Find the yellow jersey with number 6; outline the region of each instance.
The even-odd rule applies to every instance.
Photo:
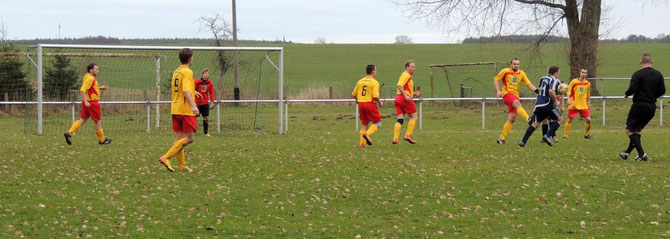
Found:
[[[379,83],[374,78],[366,76],[358,81],[352,93],[352,96],[356,97],[358,103],[374,102],[373,101],[374,98],[379,98]]]

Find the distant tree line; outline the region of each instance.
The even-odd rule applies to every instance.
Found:
[[[555,36],[544,36],[544,40],[542,35],[506,35],[504,36],[500,36],[478,37],[477,38],[471,37],[465,38],[462,43],[533,43],[537,42],[541,39],[543,39],[539,42],[546,43],[552,43],[565,42],[569,39],[565,37]]]
[[[541,39],[542,35],[508,35],[504,36],[474,37],[465,38],[462,43],[535,43]],[[628,37],[620,39],[607,39],[599,40],[600,43],[670,43],[670,35],[660,34],[653,38],[642,35],[631,34]],[[568,41],[569,38],[551,35],[546,37],[539,42],[546,43],[555,43]]]
[[[602,40],[599,42],[612,43],[670,43],[670,35],[662,34],[657,35],[657,37],[653,38],[648,37],[643,35],[638,35],[632,34],[627,37],[622,39],[617,40],[615,39],[608,39]]]
[[[74,38],[64,38],[62,39],[46,38],[16,40],[8,40],[9,43],[16,45],[55,44],[86,44],[109,45],[209,45],[213,42],[211,38],[162,38],[140,39],[129,39],[100,36],[88,36],[90,37]],[[265,40],[238,40],[238,42],[243,44],[248,43],[272,43],[276,44],[281,43],[285,43],[292,44],[292,41],[280,40],[275,40],[271,41]]]

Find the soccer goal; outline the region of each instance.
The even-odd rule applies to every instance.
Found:
[[[28,78],[35,77],[35,113],[26,115],[27,118],[35,120],[37,134],[59,134],[66,130],[73,121],[79,118],[81,99],[79,91],[88,63],[97,63],[101,72],[96,78],[99,84],[108,86],[109,90],[101,91],[102,122],[106,132],[142,132],[161,131],[170,132],[172,127],[170,109],[171,94],[170,87],[172,74],[180,64],[177,52],[183,48],[191,48],[194,53],[191,68],[195,79],[200,78],[204,69],[209,69],[210,77],[215,89],[215,102],[209,116],[210,132],[219,132],[227,130],[255,130],[284,132],[283,119],[284,112],[283,47],[220,47],[87,45],[41,44],[29,50],[26,54],[35,67],[35,71],[28,71]],[[93,128],[93,124],[87,124],[83,126]]]
[[[430,94],[431,98],[436,97],[465,98],[474,97],[487,97],[496,96],[492,82],[496,74],[501,63],[493,62],[474,62],[472,63],[442,64],[434,64],[430,65],[431,82],[430,87]]]

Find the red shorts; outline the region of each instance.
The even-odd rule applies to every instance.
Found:
[[[397,96],[394,101],[394,105],[396,110],[397,115],[406,114],[412,114],[417,112],[415,104],[413,100],[407,101],[405,99],[403,95],[399,94]]]
[[[508,106],[508,113],[512,113],[516,114],[517,113],[517,109],[513,107],[513,103],[515,100],[519,100],[519,98],[515,95],[511,93],[509,93],[503,96],[503,103]]]
[[[82,119],[86,119],[90,117],[94,122],[97,122],[101,120],[101,114],[100,105],[98,101],[89,101],[90,105],[90,107],[86,107],[82,102],[81,107],[81,114],[80,114]]]
[[[196,120],[196,116],[180,115],[174,115],[173,113],[172,117],[173,127],[173,131],[176,132],[182,132],[186,133],[191,132],[196,132],[197,126]]]
[[[381,117],[378,109],[375,103],[370,102],[367,102],[363,103],[358,103],[359,109],[359,117],[361,122],[365,125],[369,123],[370,122],[376,123],[381,121]]]
[[[581,118],[591,117],[589,109],[577,110],[579,109],[569,109],[568,113],[568,117],[570,118],[574,118],[577,114],[578,113],[579,113]]]

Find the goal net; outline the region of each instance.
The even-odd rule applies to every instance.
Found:
[[[108,134],[139,132],[171,132],[172,128],[170,108],[171,95],[170,88],[172,73],[181,65],[177,54],[184,46],[120,46],[98,45],[69,45],[47,44],[28,50],[27,54],[36,67],[30,67],[27,78],[33,78],[36,83],[34,110],[28,110],[26,116],[27,125],[35,125],[37,134],[60,134],[68,129],[73,121],[80,118],[81,98],[79,91],[88,63],[97,63],[100,71],[96,79],[99,85],[107,85],[109,89],[101,92],[100,102],[101,106],[103,127]],[[216,102],[209,116],[209,132],[214,133],[230,130],[254,130],[282,132],[283,87],[283,49],[279,47],[187,47],[193,50],[193,61],[190,67],[194,74],[194,79],[200,78],[203,69],[209,69],[210,79],[214,85]],[[94,123],[84,124],[80,132],[93,132]],[[202,132],[202,119],[198,118],[198,133]]]
[[[424,93],[430,93],[430,97],[466,98],[473,97],[495,97],[495,90],[492,82],[499,68],[506,65],[494,62],[476,62],[472,63],[444,64],[434,64],[430,65],[431,75],[431,82],[430,91]]]

